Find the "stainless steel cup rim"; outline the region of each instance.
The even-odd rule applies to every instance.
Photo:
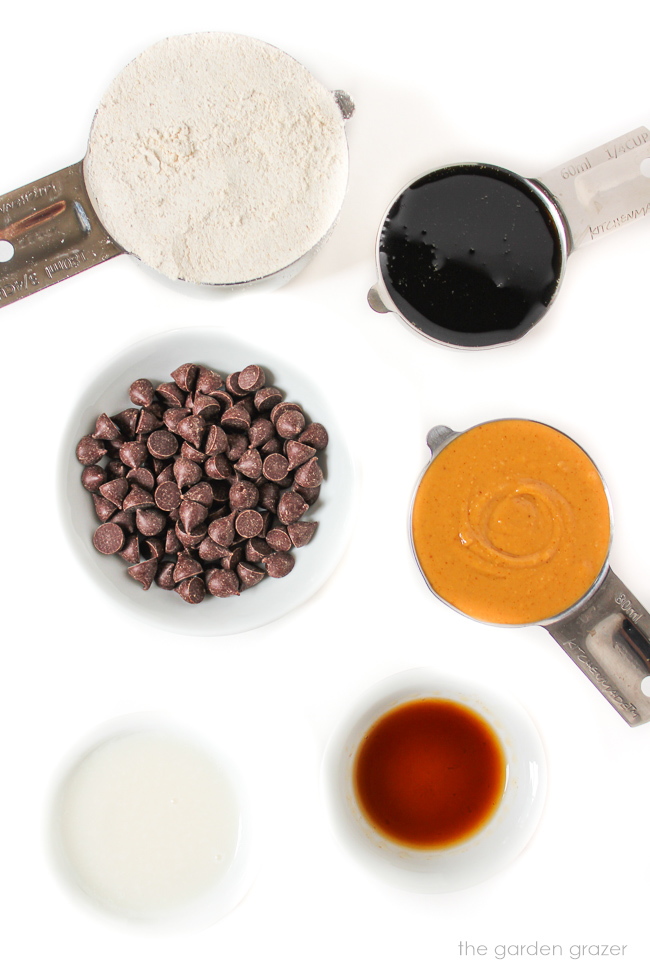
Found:
[[[381,261],[381,243],[385,225],[394,206],[406,192],[422,180],[439,174],[442,179],[445,173],[450,173],[465,169],[472,172],[483,169],[486,174],[495,174],[513,185],[521,187],[537,200],[552,225],[558,248],[559,268],[552,297],[542,313],[530,327],[537,325],[555,301],[564,277],[568,257],[571,252],[571,237],[560,206],[549,191],[537,180],[524,177],[507,168],[491,163],[464,161],[427,170],[414,179],[409,180],[394,196],[383,213],[376,236],[374,253],[378,277],[377,283],[368,293],[368,301],[373,310],[383,313],[392,312],[407,326],[429,342],[465,351],[484,350],[514,344],[521,336],[489,345],[473,346],[444,340],[428,334],[402,312],[393,299],[386,284]]]

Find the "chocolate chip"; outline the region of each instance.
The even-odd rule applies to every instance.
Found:
[[[299,438],[300,442],[313,447],[317,450],[325,449],[327,447],[329,438],[326,428],[321,423],[310,423],[303,431]]]
[[[113,478],[126,477],[130,469],[118,459],[111,459],[107,464],[105,469],[108,477]]]
[[[81,482],[85,489],[92,493],[97,493],[102,484],[107,480],[107,474],[105,469],[97,465],[90,465],[85,468],[81,476]]]
[[[94,439],[113,440],[120,438],[121,432],[114,422],[110,419],[106,413],[102,413],[96,420],[95,430],[92,435]]]
[[[301,411],[291,409],[283,412],[279,415],[275,421],[276,430],[278,435],[286,439],[295,439],[304,429],[306,421]]]
[[[122,505],[123,509],[127,510],[131,508],[144,507],[154,507],[154,502],[152,494],[135,483],[124,498]]]
[[[222,412],[224,412],[235,404],[231,395],[224,389],[213,392],[212,396],[219,405]]]
[[[199,558],[206,562],[214,562],[228,555],[230,551],[228,547],[220,545],[215,542],[207,535],[201,542],[198,551]]]
[[[273,436],[261,446],[260,451],[263,456],[268,456],[274,453],[282,453],[283,449],[283,444],[281,439],[275,436]]]
[[[93,503],[97,517],[102,523],[107,522],[112,515],[118,510],[117,506],[107,499],[99,495],[92,495]]]
[[[202,579],[197,577],[193,577],[185,580],[178,585],[175,590],[186,602],[193,605],[202,602],[205,596],[205,585]]]
[[[261,533],[264,523],[262,515],[257,510],[247,509],[242,511],[236,516],[235,523],[235,531],[243,538],[252,538]]]
[[[263,460],[262,472],[264,477],[273,482],[277,482],[281,481],[286,477],[289,467],[289,461],[282,453],[274,453],[269,455]]]
[[[156,430],[160,429],[164,426],[163,421],[159,418],[151,410],[143,409],[140,412],[138,422],[136,429],[136,434],[145,436]]]
[[[175,565],[172,561],[166,561],[160,563],[155,575],[155,581],[158,586],[165,590],[171,590],[175,589],[175,583],[173,578]]]
[[[241,545],[237,545],[227,552],[225,556],[221,558],[220,564],[222,569],[230,570],[234,571],[239,563],[243,558],[243,550]]]
[[[300,486],[296,486],[296,490],[304,499],[308,505],[313,505],[318,499],[321,491],[320,485],[314,488],[307,488]]]
[[[126,540],[122,548],[119,553],[120,557],[129,563],[134,564],[138,563],[140,559],[139,543],[137,535],[130,535]]]
[[[239,579],[235,571],[216,568],[206,571],[206,584],[208,592],[214,596],[225,598],[239,593]]]
[[[130,489],[129,481],[125,478],[116,478],[101,485],[98,492],[105,498],[112,502],[118,508],[122,508],[124,500]]]
[[[162,420],[165,426],[173,433],[177,432],[179,422],[190,415],[191,415],[191,410],[186,408],[173,407],[164,411]]]
[[[183,547],[181,542],[176,533],[175,529],[168,529],[165,538],[165,550],[166,554],[172,555],[181,551]]]
[[[226,456],[231,462],[239,461],[249,447],[249,443],[248,436],[244,433],[235,432],[228,434],[228,446],[226,452]]]
[[[175,382],[167,382],[159,385],[156,389],[158,396],[163,399],[166,404],[171,407],[183,407],[185,404],[185,394]]]
[[[294,558],[290,554],[282,552],[276,552],[266,557],[263,561],[268,575],[273,578],[281,578],[287,575],[294,568],[295,562]]]
[[[240,587],[242,591],[258,584],[265,577],[265,572],[259,569],[250,563],[242,560],[236,567],[236,572],[240,580]]]
[[[308,504],[301,495],[296,492],[290,491],[285,491],[281,496],[278,503],[277,511],[277,515],[280,521],[286,525],[298,521],[308,508]]]
[[[286,455],[289,462],[288,469],[290,472],[315,456],[316,451],[313,447],[291,439],[286,442],[285,449]]]
[[[168,459],[172,457],[177,453],[179,445],[177,438],[169,429],[159,429],[150,434],[147,441],[147,449],[152,456],[159,459]]]
[[[222,410],[222,405],[216,398],[200,393],[196,393],[192,402],[192,408],[193,414],[199,416],[206,421],[214,421]],[[188,405],[186,400],[186,406]]]
[[[197,502],[209,508],[212,504],[214,500],[213,490],[208,482],[204,481],[200,481],[195,485],[189,488],[184,495],[185,500]]]
[[[185,441],[182,444],[180,454],[182,457],[195,463],[201,465],[206,461],[206,454],[198,450],[189,443]]]
[[[253,537],[246,542],[244,553],[246,559],[250,562],[261,562],[263,558],[271,554],[273,550],[263,537]]]
[[[266,380],[264,370],[258,365],[249,365],[239,372],[237,383],[240,389],[249,392],[258,390],[264,386]]]
[[[314,521],[310,522],[305,522],[299,521],[287,525],[286,530],[293,545],[298,548],[302,547],[310,542],[319,523]]]
[[[280,494],[280,487],[275,483],[267,481],[259,486],[259,505],[271,513],[276,513]]]
[[[78,461],[82,464],[88,466],[95,466],[105,456],[107,452],[104,446],[89,435],[81,438],[76,448],[76,456]]]
[[[93,537],[93,544],[96,550],[102,554],[107,555],[113,555],[120,551],[124,543],[124,533],[122,529],[119,525],[108,523],[103,523],[95,531]]]
[[[183,500],[180,505],[179,510],[179,517],[183,527],[186,532],[191,532],[206,519],[208,512],[208,508],[197,502],[189,500]]]
[[[178,424],[176,432],[192,445],[195,449],[200,450],[206,430],[206,421],[200,416],[193,415],[183,418]]]
[[[276,424],[279,417],[284,413],[288,411],[293,411],[302,412],[299,404],[294,403],[282,400],[273,407],[270,414],[271,423]]]
[[[224,547],[229,547],[233,543],[235,535],[235,514],[233,513],[213,520],[208,527],[208,533],[211,539],[217,544]]]
[[[128,408],[113,416],[112,419],[119,429],[123,437],[130,440],[135,436],[139,415],[139,410],[132,408]]]
[[[198,575],[203,572],[203,567],[199,562],[184,552],[179,552],[174,572],[174,581],[177,583],[191,576]]]
[[[142,467],[148,455],[147,446],[143,443],[135,441],[130,441],[122,445],[119,450],[119,458],[127,467],[135,468]]]
[[[255,407],[261,412],[269,412],[278,404],[282,401],[283,397],[281,391],[275,387],[271,386],[262,388],[255,393],[254,400]]]
[[[262,459],[256,448],[248,448],[242,455],[238,461],[234,466],[237,471],[246,477],[252,480],[256,480],[262,475]]]
[[[181,490],[187,487],[191,487],[202,479],[202,471],[200,466],[194,462],[180,457],[173,465],[174,476],[176,481]]]
[[[197,366],[191,363],[185,363],[173,371],[171,375],[178,387],[188,392],[193,390],[199,370]]]
[[[207,430],[204,446],[204,451],[207,456],[223,453],[228,449],[228,438],[224,430],[215,424],[211,424]]]
[[[126,511],[119,509],[112,514],[110,518],[111,523],[119,524],[124,530],[130,534],[135,531],[135,516],[136,508],[132,508]]]
[[[195,391],[209,395],[211,395],[219,390],[223,387],[223,381],[220,375],[214,371],[208,368],[200,367],[198,373],[195,385]]]
[[[323,482],[323,473],[318,463],[317,459],[314,457],[296,469],[294,476],[294,482],[296,486],[311,489],[318,487]]]
[[[267,542],[273,550],[278,551],[286,552],[290,550],[292,546],[292,543],[288,533],[284,528],[276,527],[268,531],[265,537]]]
[[[207,526],[201,523],[190,531],[186,531],[179,520],[175,526],[175,532],[183,548],[187,550],[199,547],[201,542],[207,533]]]
[[[147,407],[151,405],[154,399],[154,389],[152,384],[147,378],[141,378],[133,382],[129,388],[129,397],[136,406]]]
[[[226,377],[225,386],[228,392],[235,396],[243,396],[246,394],[246,390],[242,389],[239,384],[239,380],[240,372],[238,371],[230,374]]]
[[[155,536],[164,530],[167,522],[166,516],[163,512],[156,508],[137,508],[135,514],[137,530],[143,535],[148,536]]]
[[[156,482],[153,472],[147,468],[141,467],[129,469],[125,476],[128,483],[137,483],[146,490],[152,492]]]
[[[157,470],[158,465],[162,465],[163,461],[154,459],[153,463],[155,472],[157,469],[156,479],[156,483],[159,484],[174,480],[173,464],[166,465]]]
[[[259,492],[256,486],[249,481],[243,480],[233,482],[229,492],[229,502],[232,510],[237,511],[255,507],[258,503],[259,499]]]
[[[127,571],[130,576],[136,581],[141,583],[143,590],[148,590],[154,580],[158,564],[158,559],[151,558],[130,567]]]
[[[239,430],[248,430],[251,424],[251,419],[247,410],[239,404],[236,404],[224,411],[221,417],[221,425],[225,428]]]
[[[224,454],[216,454],[218,455],[208,457],[205,463],[204,470],[208,478],[215,480],[229,480],[233,475],[233,469]]]
[[[270,420],[264,417],[259,417],[251,423],[248,435],[249,443],[251,447],[255,448],[261,446],[273,437],[275,433],[275,429]]]
[[[150,557],[158,559],[159,561],[164,557],[165,551],[164,543],[161,538],[154,536],[149,536],[144,538],[144,543],[149,552]]]

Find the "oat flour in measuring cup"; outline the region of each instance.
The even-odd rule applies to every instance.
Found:
[[[458,434],[443,425],[433,428],[426,439],[433,455],[416,488],[411,515],[411,539],[416,560],[429,587],[443,602],[469,618],[498,625],[543,625],[630,726],[650,721],[650,699],[641,686],[650,673],[650,626],[648,613],[608,566],[611,532],[609,500],[602,477],[588,455],[568,436],[545,424],[525,419],[505,419],[484,423]]]
[[[537,179],[527,179],[494,165],[470,163],[449,166],[427,173],[404,188],[391,203],[380,226],[376,256],[380,279],[368,296],[371,307],[378,312],[391,311],[426,338],[460,348],[486,348],[505,344],[520,338],[543,316],[557,294],[569,252],[629,222],[650,213],[650,131],[642,127],[554,169]]]
[[[298,62],[271,45],[243,35],[210,32],[172,37],[153,45],[124,68],[110,86],[96,112],[84,161],[0,197],[0,307],[121,253],[128,252],[170,278],[203,284],[232,286],[296,273],[328,235],[338,216],[346,190],[348,162],[344,122],[354,111],[348,95],[327,90]]]

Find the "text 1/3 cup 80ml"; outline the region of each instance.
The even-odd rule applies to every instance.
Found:
[[[642,127],[557,167],[538,178],[528,179],[494,165],[471,163],[452,165],[427,173],[405,187],[391,203],[381,223],[376,252],[379,280],[368,294],[369,303],[376,312],[392,312],[427,339],[460,348],[489,348],[509,343],[523,336],[546,312],[558,292],[569,253],[650,212],[650,130]]]
[[[568,436],[545,424],[525,419],[505,419],[483,423],[459,434],[444,426],[433,427],[426,439],[433,455],[416,488],[411,515],[411,539],[416,560],[430,588],[443,602],[470,618],[498,625],[543,625],[630,726],[650,721],[650,700],[641,686],[650,673],[650,626],[648,613],[608,566],[611,537],[610,503],[602,477],[588,455]]]

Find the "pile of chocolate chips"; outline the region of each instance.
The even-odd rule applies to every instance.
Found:
[[[154,581],[162,589],[173,590],[191,605],[202,601],[207,593],[220,597],[235,595],[259,583],[265,575],[280,579],[295,566],[291,549],[309,543],[318,523],[301,519],[319,495],[323,474],[316,453],[327,446],[328,435],[324,425],[307,421],[300,406],[286,401],[278,388],[266,385],[264,370],[252,364],[224,379],[211,369],[188,362],[172,372],[172,381],[155,386],[146,378],[131,383],[129,397],[134,406],[111,417],[104,413],[97,418],[94,432],[80,439],[75,456],[84,467],[80,481],[91,494],[100,524],[93,536],[94,547],[103,555],[117,554],[130,565],[127,572],[147,590]]]

